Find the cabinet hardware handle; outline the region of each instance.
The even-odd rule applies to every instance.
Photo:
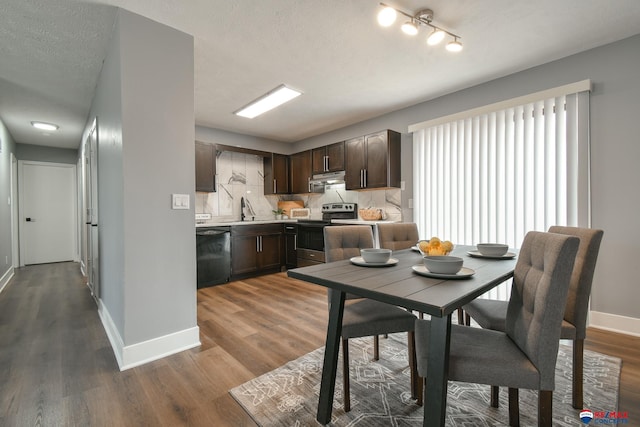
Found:
[[[276,193],[277,193],[277,188],[276,179],[274,179],[273,182],[273,192]]]
[[[364,187],[367,187],[368,186],[367,179],[367,169],[365,169],[363,170],[364,174]]]
[[[294,235],[294,250],[297,250],[297,235]]]
[[[309,176],[308,181],[308,192],[311,193],[311,179]]]
[[[329,156],[325,156],[325,171],[328,172],[329,170]]]
[[[259,236],[256,236],[256,252],[260,252],[259,247]]]
[[[261,235],[260,237],[260,252],[264,251],[263,250],[263,240]]]

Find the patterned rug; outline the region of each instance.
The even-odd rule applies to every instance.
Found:
[[[351,374],[351,411],[347,413],[343,411],[341,368],[338,369],[331,426],[422,426],[423,410],[411,398],[405,334],[394,334],[380,340],[380,361],[372,361],[373,341],[371,337],[350,340]],[[316,413],[324,350],[322,347],[231,390],[231,394],[260,426],[317,426]],[[500,408],[490,408],[490,386],[455,382],[449,382],[447,403],[446,426],[508,426],[507,390],[501,387]],[[584,361],[584,406],[592,411],[617,411],[620,368],[620,359],[585,350]],[[571,401],[571,365],[572,349],[570,345],[561,344],[558,358],[553,407],[554,426],[584,426],[579,417],[580,411],[572,408]],[[537,392],[520,389],[520,421],[523,426],[537,425]]]

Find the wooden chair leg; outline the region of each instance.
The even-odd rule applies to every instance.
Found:
[[[471,316],[467,313],[465,313],[465,325],[470,326],[471,324]]]
[[[584,348],[584,340],[580,339],[573,341],[573,373],[572,378],[573,382],[572,389],[572,404],[575,409],[583,409],[583,366],[584,362],[583,358]]]
[[[411,386],[411,391],[412,399],[418,399],[418,383],[419,379],[417,373],[416,351],[415,346],[415,331],[408,331],[408,357],[409,361]]]
[[[349,412],[351,408],[350,407],[350,396],[349,373],[349,359],[348,340],[343,338],[342,340],[343,354],[343,404],[345,412]]]
[[[417,405],[419,406],[423,406],[424,398],[424,386],[425,378],[423,378],[419,376],[417,376],[418,386],[417,395],[418,393]]]
[[[379,361],[379,337],[380,336],[376,335],[374,337],[374,351],[373,360],[377,361],[378,359]]]
[[[491,396],[490,403],[491,407],[496,408],[500,407],[499,406],[499,387],[497,386],[491,386]]]
[[[512,427],[519,427],[519,390],[516,388],[509,388],[508,397],[509,395],[509,425]]]
[[[458,308],[457,310],[458,324],[460,325],[464,325],[464,311],[462,308]]]
[[[538,427],[552,427],[552,400],[553,392],[549,390],[539,390],[538,415]]]

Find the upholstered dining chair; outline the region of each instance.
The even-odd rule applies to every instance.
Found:
[[[519,426],[518,388],[538,390],[538,426],[552,426],[552,398],[555,385],[555,368],[562,322],[573,267],[579,243],[579,238],[559,234],[531,231],[525,236],[515,268],[510,299],[508,303],[505,332],[459,325],[451,325],[449,364],[449,380],[509,387],[509,425]],[[429,320],[416,320],[416,347],[418,371],[421,377],[426,377],[430,324]]]
[[[419,235],[417,225],[414,223],[381,223],[377,225],[379,245],[382,248],[397,250],[407,249],[415,245],[419,239]]]
[[[583,358],[589,300],[598,253],[603,234],[603,230],[574,227],[558,226],[551,226],[548,232],[578,237],[580,241],[572,275],[565,309],[560,338],[573,341],[572,406],[577,409],[583,409]],[[488,299],[477,299],[464,306],[466,324],[470,326],[470,318],[474,319],[482,328],[505,331],[508,302]],[[494,408],[498,406],[498,388],[492,387],[491,403]]]
[[[351,299],[359,298],[359,300],[346,304],[344,308],[341,338],[343,353],[343,399],[345,412],[350,411],[349,360],[348,340],[352,338],[374,336],[374,360],[379,360],[379,346],[378,335],[400,332],[408,332],[408,355],[411,374],[411,393],[413,398],[418,398],[417,372],[415,358],[415,342],[414,329],[416,317],[408,311],[402,308],[380,302],[347,294],[346,298]],[[326,263],[346,259],[360,255],[360,248],[373,248],[373,235],[371,226],[333,226],[324,228],[325,254]],[[328,295],[330,303],[333,290],[328,289]]]

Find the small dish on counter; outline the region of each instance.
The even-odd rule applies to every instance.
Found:
[[[350,258],[351,262],[356,265],[366,267],[385,267],[395,265],[400,261],[395,258],[390,258],[385,262],[366,262],[361,255],[357,257]]]
[[[475,272],[474,270],[466,267],[462,267],[460,271],[455,274],[445,274],[433,273],[428,270],[423,264],[420,264],[412,266],[413,271],[418,274],[426,277],[446,279],[463,279],[471,277]]]

